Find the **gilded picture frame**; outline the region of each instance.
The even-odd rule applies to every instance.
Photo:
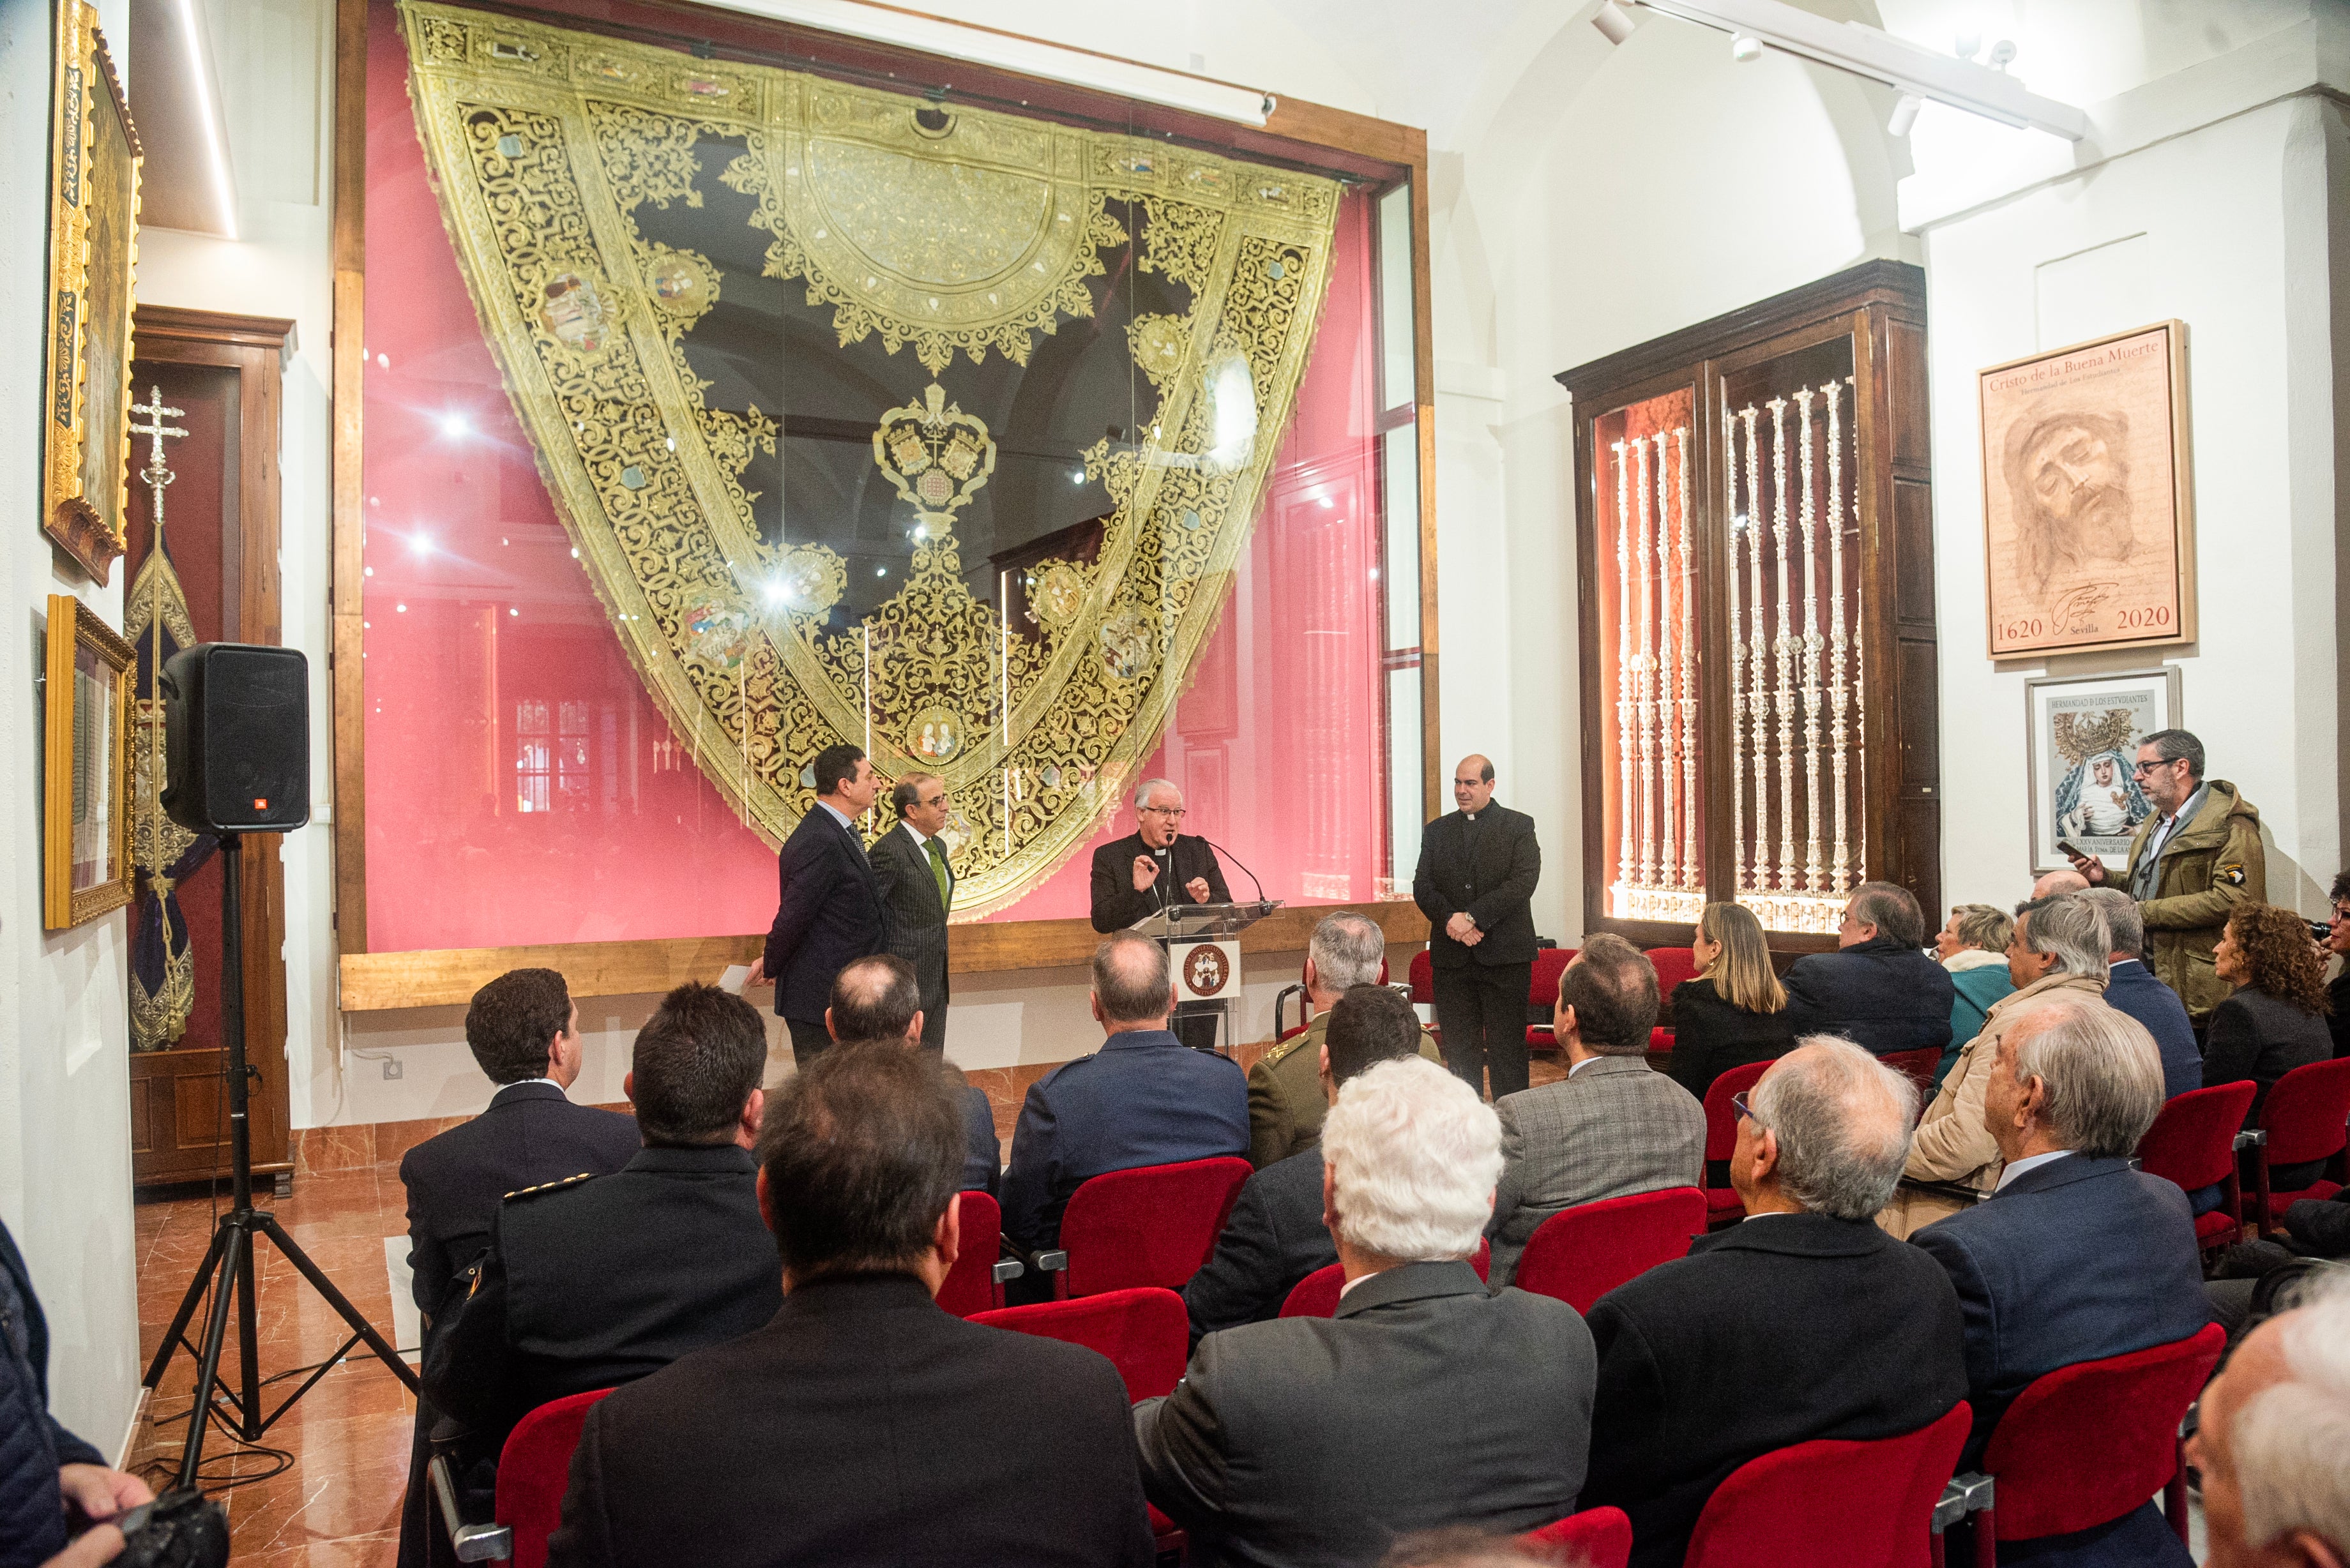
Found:
[[[47,603],[44,768],[44,924],[52,930],[78,926],[129,904],[132,898],[130,742],[136,650],[72,595],[51,595]]]
[[[2177,646],[2196,637],[2195,559],[2184,323],[2171,319],[1999,365],[1979,371],[1989,653],[1996,660],[2094,649]]]
[[[2071,860],[2056,845],[2065,841],[2099,858],[2116,878],[2126,867],[2130,843],[2153,808],[2137,784],[2131,765],[2145,734],[2181,725],[2181,672],[2175,665],[2109,674],[2026,680],[2028,809],[2033,875],[2071,867]]]
[[[43,528],[54,543],[100,585],[126,547],[132,317],[141,147],[94,8],[79,0],[63,0],[57,10],[50,140],[50,208],[44,401]]]

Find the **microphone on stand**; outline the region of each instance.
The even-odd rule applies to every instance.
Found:
[[[1250,876],[1256,891],[1258,902],[1263,903],[1265,899],[1261,882],[1251,869],[1227,848],[1214,842],[1202,839],[1213,849],[1229,859]]]

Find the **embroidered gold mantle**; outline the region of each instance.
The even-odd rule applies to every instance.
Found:
[[[418,0],[401,0],[417,121],[460,265],[552,495],[623,646],[688,752],[762,836],[779,844],[812,803],[802,764],[837,740],[866,744],[885,777],[935,771],[950,789],[959,919],[1009,905],[1087,841],[1155,746],[1221,609],[1262,498],[1323,305],[1337,201],[1335,182],[1144,140],[900,96],[776,68],[722,62]],[[903,587],[860,618],[844,619],[845,559],[784,507],[780,534],[753,515],[780,431],[776,413],[712,408],[682,346],[720,299],[723,270],[699,253],[647,236],[645,220],[678,202],[701,209],[710,176],[753,202],[768,277],[797,281],[842,348],[878,342],[904,371],[901,401],[872,432],[875,462],[910,509],[912,556]],[[1097,549],[1020,566],[1024,612],[973,597],[955,532],[957,512],[990,480],[995,438],[937,384],[958,358],[1027,365],[1040,337],[1097,311],[1104,253],[1132,245],[1132,267],[1181,291],[1188,310],[1134,316],[1122,331],[1144,417],[1081,456],[1113,504]]]

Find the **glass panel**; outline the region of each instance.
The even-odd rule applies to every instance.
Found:
[[[1390,736],[1388,755],[1388,828],[1392,847],[1389,874],[1378,895],[1382,898],[1410,898],[1410,882],[1419,860],[1420,834],[1427,815],[1424,802],[1421,711],[1421,669],[1417,665],[1389,670],[1386,696]]]
[[[1419,452],[1416,426],[1408,424],[1381,435],[1385,510],[1383,587],[1385,591],[1387,649],[1391,652],[1419,648],[1421,641],[1420,616]]]
[[[1379,325],[1382,347],[1380,393],[1383,410],[1415,401],[1414,359],[1416,344],[1412,258],[1411,194],[1409,183],[1393,188],[1379,198],[1378,216],[1379,263]]]

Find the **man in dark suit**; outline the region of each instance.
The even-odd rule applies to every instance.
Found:
[[[1948,971],[1921,950],[1927,938],[1924,918],[1913,895],[1893,883],[1862,883],[1848,901],[1838,928],[1839,951],[1800,957],[1783,976],[1790,1020],[1797,1036],[1823,1033],[1848,1039],[1877,1054],[1943,1047],[1950,1042],[1955,991]]]
[[[1237,1064],[1221,1055],[1187,1049],[1167,1028],[1174,1000],[1167,953],[1155,941],[1122,932],[1101,943],[1093,961],[1090,1006],[1106,1036],[1100,1051],[1063,1064],[1030,1088],[1016,1126],[1003,1194],[1003,1233],[1024,1250],[1054,1247],[1068,1199],[1087,1179],[1110,1171],[1246,1153],[1249,1138],[1245,1079]]]
[[[1430,923],[1430,950],[1441,1046],[1449,1066],[1474,1089],[1483,1093],[1489,1070],[1493,1101],[1528,1087],[1530,1080],[1525,1033],[1535,933],[1529,902],[1540,877],[1540,851],[1532,817],[1492,804],[1495,771],[1487,758],[1471,754],[1454,769],[1453,792],[1458,810],[1426,826],[1412,890],[1414,901]]]
[[[525,968],[503,974],[474,993],[465,1021],[466,1040],[479,1066],[497,1087],[483,1114],[409,1150],[399,1169],[407,1197],[413,1297],[425,1323],[425,1351],[431,1351],[446,1306],[454,1307],[452,1283],[473,1268],[486,1249],[504,1194],[582,1174],[602,1176],[619,1170],[639,1153],[640,1133],[633,1117],[571,1104],[565,1094],[578,1075],[584,1057],[576,1009],[560,972]],[[428,1438],[438,1415],[428,1395],[419,1401],[411,1449],[411,1472],[403,1508],[399,1560],[403,1568],[421,1568],[436,1537],[425,1491]]]
[[[493,1459],[515,1422],[534,1407],[567,1395],[630,1382],[698,1347],[735,1337],[768,1322],[781,1304],[775,1249],[759,1214],[752,1148],[763,1107],[765,1032],[751,1004],[717,988],[691,981],[671,992],[637,1036],[625,1089],[635,1106],[645,1146],[617,1175],[574,1177],[509,1195],[500,1209],[478,1277],[425,1358],[424,1388],[437,1409],[469,1425],[469,1449]]]
[[[2059,1000],[2031,1013],[2001,1035],[1987,1087],[1983,1119],[2005,1162],[1994,1195],[1918,1231],[1909,1240],[1947,1271],[1961,1306],[1973,1426],[1960,1468],[1974,1469],[2010,1404],[2033,1378],[2064,1366],[2173,1343],[2199,1332],[2210,1321],[2193,1221],[2185,1195],[2171,1182],[2129,1168],[2129,1158],[2163,1104],[2161,1061],[2144,1027],[2113,1009]],[[2019,1542],[2033,1563],[2189,1564],[2186,1549],[2151,1502],[2078,1535]]]
[[[1181,792],[1170,780],[1146,780],[1133,794],[1139,831],[1095,850],[1091,869],[1091,921],[1096,931],[1107,934],[1127,928],[1174,903],[1228,903],[1232,899],[1214,849],[1202,838],[1180,833],[1187,814]],[[1176,1007],[1172,1031],[1187,1044],[1204,1051],[1215,1048],[1218,1009],[1212,1004],[1186,1004]]]
[[[1210,1257],[1184,1287],[1193,1346],[1208,1333],[1275,1317],[1291,1289],[1309,1274],[1338,1260],[1323,1216],[1323,1163],[1318,1121],[1303,1148],[1259,1170],[1244,1184]],[[1315,1047],[1318,1078],[1326,1105],[1334,1102],[1345,1084],[1378,1062],[1417,1054],[1421,1028],[1410,1004],[1391,989],[1364,982],[1347,991],[1326,1013],[1327,1027]]]
[[[890,921],[889,951],[911,963],[920,986],[923,1046],[942,1054],[949,990],[947,919],[955,881],[942,837],[948,815],[946,788],[937,775],[913,773],[899,780],[891,793],[899,825],[874,842],[868,854]]]
[[[821,1021],[833,978],[849,961],[888,949],[891,924],[879,879],[854,825],[871,805],[879,784],[861,748],[844,743],[825,749],[812,763],[816,798],[779,854],[780,904],[761,957],[746,983],[775,983],[776,1012],[785,1019],[797,1064],[804,1064],[831,1044]]]
[[[761,1139],[760,1203],[781,1255],[785,1304],[764,1329],[694,1354],[611,1395],[588,1413],[547,1559],[551,1568],[632,1568],[670,1561],[710,1568],[1017,1563],[1046,1568],[1143,1568],[1153,1559],[1121,1378],[1107,1359],[1078,1346],[970,1324],[939,1310],[932,1299],[957,1256],[962,1127],[935,1065],[912,1051],[858,1047],[824,1053],[775,1092]]]
[[[2106,917],[2111,948],[2105,1001],[2111,1007],[2138,1021],[2150,1033],[2161,1056],[2166,1100],[2202,1087],[2203,1060],[2182,1000],[2142,962],[2145,935],[2137,903],[2119,888],[2092,888],[2080,895]]]
[[[1566,1303],[1510,1289],[1491,1295],[1466,1259],[1478,1244],[1501,1158],[1495,1115],[1444,1069],[1410,1055],[1370,1067],[1341,1090],[1323,1129],[1325,1218],[1348,1284],[1333,1318],[1295,1317],[1240,1326],[1202,1339],[1177,1391],[1134,1407],[1146,1494],[1190,1533],[1194,1561],[1209,1564],[1355,1565],[1376,1561],[1399,1533],[1456,1525],[1523,1532],[1573,1512],[1584,1480],[1594,1375],[1591,1334]]]
[[[912,965],[894,953],[856,960],[837,976],[824,1020],[835,1046],[877,1044],[927,1046],[920,990]],[[1001,1172],[1001,1147],[989,1099],[955,1064],[938,1058],[941,1073],[963,1114],[966,1131],[966,1155],[962,1189],[997,1194]]]
[[[1667,1568],[1682,1561],[1691,1531],[1712,1492],[1737,1467],[1768,1451],[1816,1438],[1870,1440],[1906,1434],[1936,1421],[1968,1394],[1959,1300],[1942,1269],[1872,1222],[1899,1180],[1918,1096],[1908,1079],[1847,1041],[1808,1043],[1773,1064],[1751,1094],[1731,1162],[1731,1179],[1748,1213],[1745,1222],[1695,1241],[1687,1258],[1664,1263],[1602,1297],[1589,1316],[1600,1362],[1585,1507],[1620,1506],[1633,1522],[1635,1568]]]
[[[1489,1228],[1492,1247],[1489,1278],[1494,1284],[1512,1284],[1524,1248],[1543,1223],[1564,1209],[1616,1197],[1700,1184],[1703,1165],[1706,1117],[1701,1105],[1674,1079],[1650,1069],[1645,1057],[1659,1009],[1658,978],[1648,958],[1620,936],[1595,933],[1562,975],[1553,1027],[1571,1065],[1565,1079],[1503,1097],[1495,1106],[1502,1126],[1504,1165]]]

